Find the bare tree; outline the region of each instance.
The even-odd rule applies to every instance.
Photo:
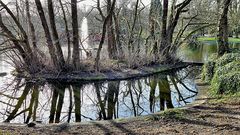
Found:
[[[174,31],[178,23],[180,16],[183,12],[185,12],[184,8],[193,0],[184,0],[182,3],[175,5],[176,4],[176,0],[174,0],[172,1],[171,12],[169,16],[168,15],[168,10],[169,2],[168,0],[164,0],[163,3],[163,8],[162,25],[161,41],[160,48],[159,46],[160,51],[159,52],[165,57],[166,57],[167,62],[170,58],[171,60],[171,52],[169,52],[172,45],[172,42]],[[169,22],[166,21],[169,19]],[[174,55],[174,52],[173,53]]]
[[[100,55],[102,48],[102,47],[104,43],[105,38],[107,30],[107,24],[110,18],[111,20],[112,16],[115,6],[116,0],[113,0],[111,8],[109,12],[108,13],[107,17],[104,17],[104,21],[102,29],[102,34],[101,41],[100,41],[98,49],[96,58],[95,59],[95,64],[94,66],[97,71],[99,71],[99,65]],[[100,14],[102,14],[101,10],[99,10],[100,12]],[[99,5],[98,7],[100,7]],[[99,0],[98,1],[99,3]]]
[[[50,55],[53,63],[55,67],[58,67],[56,68],[61,69],[60,64],[59,66],[57,55],[55,53],[55,48],[53,44],[49,29],[46,18],[45,19],[45,14],[43,10],[42,5],[40,0],[35,0],[35,3],[37,7],[38,14],[39,14],[43,29],[44,29],[45,36],[49,52]]]
[[[63,18],[65,26],[65,31],[67,39],[68,48],[68,52],[67,61],[69,64],[71,57],[71,47],[70,34],[69,30],[68,25],[66,14],[66,12],[63,5],[62,0],[59,0],[59,1],[63,15]]]
[[[65,62],[63,54],[61,47],[61,45],[59,39],[58,33],[56,27],[55,20],[55,16],[53,8],[53,4],[52,0],[48,0],[48,8],[49,16],[50,24],[52,32],[52,34],[55,46],[56,46],[56,50],[59,62],[61,68],[62,70],[65,65]]]

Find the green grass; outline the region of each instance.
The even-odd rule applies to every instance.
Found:
[[[217,38],[215,37],[200,37],[199,36],[198,41],[217,41]],[[238,43],[240,43],[240,38],[234,38],[230,37],[229,40],[229,42]]]
[[[213,104],[239,104],[240,102],[240,92],[236,92],[238,93],[225,94],[219,95],[220,94],[211,95],[212,99],[209,100],[208,103]]]
[[[185,118],[186,114],[187,114],[187,110],[178,108],[172,108],[174,109],[169,109],[156,114],[151,114],[153,115],[146,116],[145,120],[147,121],[151,120],[149,121],[156,121],[162,119],[166,119],[164,118],[169,119],[177,119],[179,120]]]

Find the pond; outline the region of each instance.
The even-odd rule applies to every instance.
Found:
[[[81,82],[77,83],[53,82],[47,82],[39,80],[27,80],[13,77],[10,73],[13,69],[11,65],[5,61],[6,57],[2,56],[0,58],[0,72],[6,72],[8,75],[0,77],[0,121],[15,123],[27,123],[33,121],[37,121],[43,123],[74,122],[123,118],[150,114],[170,108],[185,106],[185,105],[194,101],[198,92],[195,82],[194,83],[195,78],[199,73],[199,67],[190,67],[182,69],[178,71],[173,71],[166,73],[157,74],[152,76],[130,80],[106,82],[99,82],[85,83]],[[181,48],[181,52],[177,55],[185,61],[192,62],[204,62],[213,53],[217,52],[217,46],[209,42],[196,46],[185,46]],[[232,47],[239,47],[239,45],[232,45]]]
[[[121,118],[130,117],[150,114],[156,112],[170,108],[183,106],[194,101],[197,91],[194,81],[194,75],[195,71],[191,68],[187,68],[177,72],[165,73],[144,78],[129,80],[109,82],[81,83],[69,84],[62,82],[46,83],[48,82],[41,82],[33,80],[27,80],[16,78],[12,78],[12,80],[0,80],[5,83],[1,83],[0,110],[0,117],[1,121],[19,123],[27,123],[30,121],[38,121],[43,123],[76,122],[94,120],[99,120]]]
[[[198,42],[195,44],[186,44],[181,47],[179,53],[178,52],[178,57],[179,57],[185,61],[188,62],[206,62],[210,56],[214,53],[217,53],[218,45],[217,46],[217,41],[201,41],[203,42]],[[230,42],[229,44],[231,49],[240,49],[240,43],[238,42],[232,43],[234,42]]]

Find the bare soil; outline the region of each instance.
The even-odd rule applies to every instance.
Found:
[[[134,118],[114,120],[110,121],[103,121],[83,123],[67,124],[67,123],[51,125],[37,125],[34,127],[28,127],[24,125],[12,125],[2,124],[0,127],[0,134],[56,134],[56,135],[60,134],[64,135],[71,134],[95,134],[93,135],[100,134],[174,134],[186,134],[215,135],[240,135],[240,100],[231,99],[226,102],[215,102],[219,100],[207,98],[203,92],[202,94],[204,95],[200,95],[195,103],[189,106],[179,109],[169,110],[165,112],[147,116],[143,116]],[[200,86],[198,87],[207,88],[204,86]],[[240,99],[240,97],[235,97],[236,99]]]

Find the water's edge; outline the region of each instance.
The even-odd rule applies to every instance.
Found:
[[[84,72],[64,73],[58,73],[38,74],[28,75],[20,74],[16,74],[14,75],[20,78],[33,79],[38,79],[45,80],[49,82],[56,82],[54,81],[69,83],[88,82],[96,82],[101,81],[99,82],[110,81],[118,81],[136,79],[146,77],[164,72],[168,72],[173,71],[191,66],[201,66],[204,64],[202,63],[180,62],[180,63],[169,65],[161,65],[145,66],[138,69],[129,69],[116,71],[96,72]]]
[[[57,123],[45,124],[37,123],[33,122],[36,124],[35,127],[60,127],[64,125],[65,126],[75,126],[84,125],[101,124],[107,124],[112,122],[113,121],[117,123],[126,122],[137,120],[144,120],[150,116],[156,115],[165,111],[160,111],[162,112],[157,112],[152,114],[140,116],[135,117],[123,118],[116,119],[112,120],[94,121],[87,121],[76,123],[78,122],[72,123],[65,123],[67,122],[61,123]],[[196,79],[195,81],[197,85],[198,93],[195,100],[191,103],[185,106],[177,108],[172,108],[175,109],[189,109],[195,106],[198,106],[205,103],[207,100],[208,94],[209,84],[207,84],[203,82],[199,79]],[[1,122],[0,124],[0,128],[1,126],[16,127],[25,127],[29,126],[27,124],[17,123],[13,123]]]

